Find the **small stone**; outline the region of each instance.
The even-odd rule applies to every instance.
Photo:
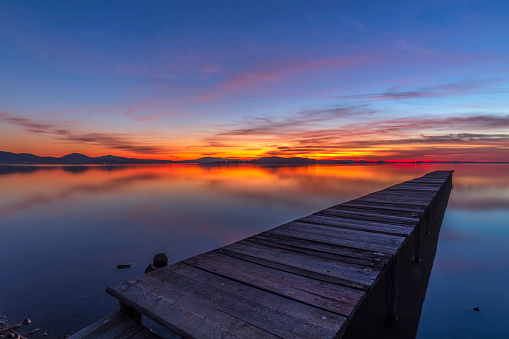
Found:
[[[117,269],[121,269],[130,268],[132,267],[132,263],[128,263],[130,264],[121,264],[117,265]]]
[[[159,268],[161,268],[167,266],[168,262],[168,259],[165,253],[158,253],[160,254],[156,254],[153,259],[153,265]]]
[[[43,333],[42,336],[47,336],[47,333]]]
[[[32,335],[41,329],[37,328],[35,329],[28,334]]]
[[[23,324],[26,325],[32,324],[31,323],[32,321],[28,318],[27,318],[23,320]]]
[[[145,273],[148,273],[153,271],[157,269],[157,267],[156,267],[152,264],[151,264],[145,269]]]
[[[474,311],[479,312],[480,310],[481,309],[477,306],[474,306],[473,309]]]

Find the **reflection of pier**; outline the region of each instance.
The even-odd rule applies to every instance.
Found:
[[[398,317],[398,307],[403,307],[405,313],[398,318],[406,320],[408,300],[420,300],[416,318],[405,333],[415,336],[419,315],[436,246],[436,240],[452,185],[452,171],[436,171],[423,176],[318,212],[232,244],[182,261],[159,270],[123,281],[108,287],[107,292],[120,300],[122,313],[117,313],[114,321],[101,321],[77,333],[74,337],[78,337],[126,333],[123,338],[134,338],[132,333],[147,334],[141,325],[136,324],[143,314],[183,337],[318,337],[365,336],[370,334],[366,319],[377,324],[384,314],[375,317],[380,309],[385,311],[385,318],[392,324]],[[426,279],[415,278],[423,293],[414,291],[408,299],[405,294],[409,289],[406,280],[401,278],[411,271],[427,271]],[[125,317],[125,313],[131,317],[130,321],[116,319]],[[372,305],[379,305],[378,310],[371,309]],[[425,247],[420,244],[432,246],[432,251]],[[379,304],[378,299],[383,299],[384,306]]]

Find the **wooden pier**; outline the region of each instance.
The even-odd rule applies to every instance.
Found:
[[[123,312],[139,323],[143,314],[182,337],[189,338],[340,338],[354,313],[378,280],[385,276],[386,284],[386,317],[388,321],[397,321],[397,266],[398,252],[407,241],[413,241],[413,258],[417,265],[420,260],[420,238],[433,231],[433,222],[444,212],[452,185],[452,171],[435,171],[426,175],[315,213],[207,253],[201,254],[147,274],[134,277],[108,287],[107,292],[119,300]],[[73,338],[82,338],[78,332]]]

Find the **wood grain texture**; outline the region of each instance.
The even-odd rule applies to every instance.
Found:
[[[149,339],[158,339],[160,337],[148,329],[138,323],[127,315],[120,311],[118,311],[105,317],[83,329],[69,337],[72,339],[93,338],[110,339],[108,338],[129,339],[140,339],[144,338]]]
[[[185,338],[297,338],[304,337],[329,338],[340,337],[348,323],[366,295],[393,264],[400,249],[408,239],[412,239],[418,256],[422,224],[445,209],[451,185],[452,171],[436,171],[419,178],[407,181],[342,204],[336,205],[215,250],[195,256],[145,275],[134,277],[108,287],[107,292],[132,308],[140,312]],[[396,304],[388,303],[388,310],[395,314]],[[393,297],[394,288],[386,293]]]

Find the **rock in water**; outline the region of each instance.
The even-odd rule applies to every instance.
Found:
[[[145,273],[148,273],[153,271],[157,269],[157,267],[156,267],[152,264],[151,264],[145,269]]]
[[[476,306],[474,306],[473,309],[474,311],[479,312],[480,310],[480,308]]]
[[[31,324],[31,320],[27,318],[25,319],[24,319],[23,323],[24,325],[28,325]]]
[[[167,256],[163,253],[160,253],[155,255],[153,261],[153,265],[157,267],[157,268],[161,268],[167,266],[168,262],[168,260]]]
[[[128,263],[130,264],[121,264],[117,265],[117,269],[123,269],[132,267],[132,263]]]

